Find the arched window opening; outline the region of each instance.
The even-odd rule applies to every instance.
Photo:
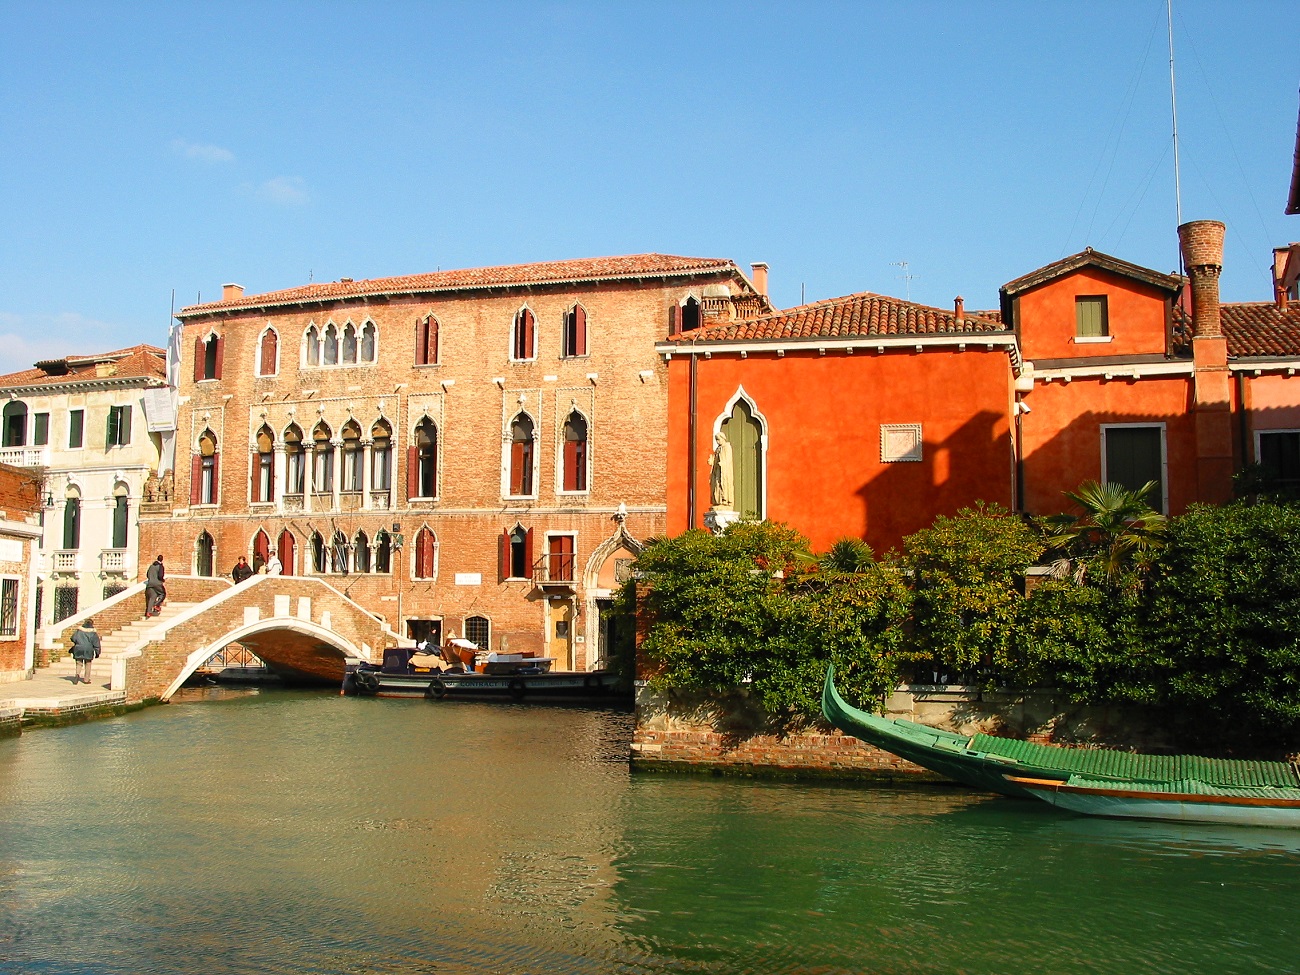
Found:
[[[198,439],[198,452],[193,456],[191,486],[191,504],[218,504],[218,487],[219,457],[216,435],[209,429],[205,429]]]
[[[112,521],[112,532],[111,547],[115,549],[126,549],[128,545],[129,497],[127,487],[119,484],[115,489],[113,499],[114,503]]]
[[[392,538],[386,530],[382,530],[377,534],[374,558],[374,573],[391,573],[392,547]]]
[[[339,360],[339,346],[337,328],[331,323],[325,327],[322,352],[322,363],[326,366],[337,365]]]
[[[587,491],[588,426],[585,418],[575,409],[567,418],[564,425],[563,464],[563,491]]]
[[[369,540],[364,531],[359,531],[353,542],[353,550],[354,568],[357,573],[369,573],[371,569],[371,552]]]
[[[321,348],[320,335],[317,327],[313,324],[307,330],[305,337],[305,361],[308,366],[320,366]]]
[[[337,530],[333,533],[330,554],[330,571],[340,574],[349,574],[349,552],[350,548],[347,538],[341,530]]]
[[[415,428],[412,445],[408,449],[408,496],[414,498],[432,498],[437,496],[438,430],[430,418],[425,416]]]
[[[377,491],[390,491],[392,481],[392,445],[391,428],[386,421],[379,420],[371,428],[372,450],[372,490]]]
[[[519,361],[530,360],[536,357],[535,330],[535,319],[531,310],[525,307],[516,314],[513,325],[512,336],[512,358]]]
[[[275,499],[273,434],[268,426],[263,425],[256,435],[251,467],[252,482],[250,499],[253,503],[270,502]]]
[[[694,296],[689,296],[681,307],[681,330],[685,332],[699,328],[702,323],[700,304]]]
[[[198,537],[196,548],[196,574],[203,577],[214,577],[215,563],[215,550],[214,541],[211,535],[204,530]]]
[[[258,376],[274,376],[278,371],[278,334],[273,328],[267,328],[262,335],[259,350]]]
[[[490,650],[490,622],[483,616],[472,616],[465,619],[463,637],[481,650]]]
[[[363,458],[361,446],[361,429],[355,421],[349,421],[342,430],[342,463],[343,467],[341,489],[347,492],[358,492],[362,491],[363,469]]]
[[[318,574],[323,574],[326,570],[326,548],[324,540],[320,532],[316,531],[310,537],[310,548],[313,571]]]
[[[737,401],[727,419],[723,422],[721,430],[731,445],[735,499],[735,508],[742,518],[749,520],[760,520],[763,516],[764,495],[762,453],[762,431],[760,421],[756,418],[750,405],[742,399]]]
[[[533,482],[534,450],[534,425],[532,420],[526,413],[520,413],[513,420],[511,424],[509,479],[509,493],[513,496],[530,496],[534,493]]]
[[[314,460],[313,481],[313,492],[318,493],[331,493],[333,489],[334,463],[334,451],[331,442],[331,430],[322,420],[313,431]]]
[[[377,332],[374,323],[366,323],[361,330],[360,359],[362,363],[372,363],[376,361],[376,348]]]
[[[21,447],[26,445],[28,407],[23,401],[11,400],[3,407],[3,446],[7,448],[14,447]]]
[[[221,363],[224,340],[220,336],[214,333],[196,338],[195,353],[195,371],[194,378],[196,382],[221,378]]]
[[[417,321],[415,341],[415,365],[428,365],[439,364],[439,324],[435,316],[429,315]]]
[[[286,482],[284,490],[286,494],[301,495],[305,487],[305,448],[301,429],[295,424],[285,429],[284,438],[286,461]]]
[[[282,565],[282,575],[294,575],[296,563],[296,539],[290,530],[284,528],[277,539],[277,555]]]
[[[427,527],[423,527],[417,534],[415,538],[415,568],[414,577],[418,579],[431,579],[435,577],[437,540],[435,534]]]
[[[252,549],[253,556],[252,563],[252,568],[256,572],[269,561],[270,541],[268,535],[260,528],[253,538]]]
[[[63,526],[63,550],[77,550],[80,546],[80,526],[81,498],[76,489],[69,489],[65,499]]]
[[[576,305],[565,314],[562,350],[562,357],[577,357],[587,355],[587,318],[585,309],[580,305]]]
[[[342,348],[342,362],[349,365],[356,364],[358,359],[358,349],[356,328],[348,322],[343,329]]]
[[[531,529],[525,529],[520,524],[511,529],[506,529],[501,537],[501,580],[512,579],[530,578],[533,558],[533,533]]]

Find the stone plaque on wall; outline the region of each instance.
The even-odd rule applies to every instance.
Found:
[[[888,424],[881,426],[881,462],[918,462],[922,460],[922,424]]]

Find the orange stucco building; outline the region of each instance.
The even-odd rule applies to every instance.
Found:
[[[1180,227],[1187,276],[1158,272],[1088,249],[1003,285],[999,311],[966,314],[960,298],[949,311],[872,294],[859,294],[671,335],[656,347],[669,368],[668,525],[670,533],[758,516],[785,522],[807,535],[818,552],[844,536],[863,538],[881,553],[940,516],[984,500],[1034,515],[1066,509],[1064,493],[1091,479],[1137,487],[1154,480],[1151,502],[1161,511],[1178,514],[1195,502],[1224,502],[1233,496],[1235,473],[1256,464],[1274,488],[1300,489],[1300,306],[1289,300],[1291,248],[1276,252],[1274,301],[1220,305],[1217,282],[1222,259],[1223,224],[1201,220]],[[720,484],[709,462],[717,456],[731,475]]]

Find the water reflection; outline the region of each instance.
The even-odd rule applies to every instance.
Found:
[[[293,692],[239,693],[0,742],[0,971],[47,972],[897,972],[1288,971],[1294,968],[1287,943],[1300,838],[1288,833],[1078,819],[1035,804],[942,789],[860,789],[628,773],[625,761],[631,716],[609,711],[375,700]]]

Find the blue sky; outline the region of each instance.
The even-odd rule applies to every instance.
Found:
[[[724,3],[610,2],[85,4],[0,0],[0,372],[22,369],[41,357],[166,341],[169,307],[212,298],[231,280],[253,293],[323,280],[649,251],[770,262],[772,299],[781,307],[868,289],[945,307],[960,293],[970,309],[994,307],[999,285],[1086,246],[1166,272],[1177,268],[1165,2]],[[1268,299],[1271,248],[1300,237],[1300,218],[1283,215],[1295,144],[1300,63],[1280,2],[1174,2],[1184,219],[1222,219],[1229,225],[1222,289],[1226,300]]]

